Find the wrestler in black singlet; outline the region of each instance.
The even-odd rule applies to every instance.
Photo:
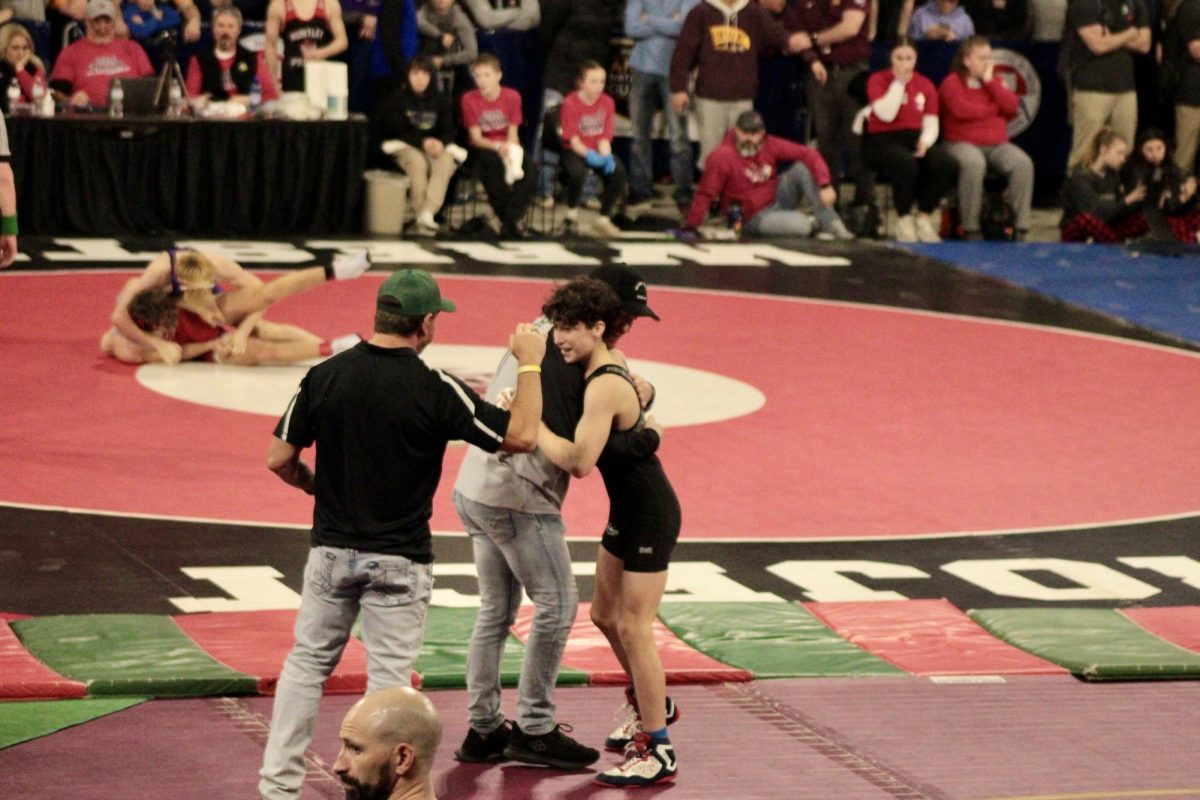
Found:
[[[681,509],[676,495],[656,454],[636,458],[614,450],[610,438],[597,462],[610,502],[609,520],[602,539],[602,546],[623,563],[627,572],[660,572],[666,570],[681,528]],[[606,364],[596,369],[585,381],[585,392],[587,383],[604,374],[617,374],[634,385],[628,370],[614,364]],[[646,422],[641,412],[632,430],[642,429]]]

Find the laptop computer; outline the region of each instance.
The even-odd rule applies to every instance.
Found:
[[[156,104],[155,97],[161,84],[160,76],[121,78],[124,95],[123,105],[124,115],[157,115],[165,112],[168,101],[167,90],[163,90]]]

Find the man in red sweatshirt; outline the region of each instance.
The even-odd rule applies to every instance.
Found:
[[[714,200],[720,199],[721,214],[727,214],[734,203],[740,207],[745,232],[752,236],[810,236],[818,226],[823,238],[849,240],[854,238],[833,209],[838,194],[830,182],[830,172],[824,160],[816,150],[782,138],[766,135],[763,117],[753,110],[741,113],[722,143],[711,153],[686,221],[687,228],[694,229],[702,224]],[[812,216],[796,209],[801,199],[807,199],[813,210]],[[796,162],[780,176],[780,162]]]

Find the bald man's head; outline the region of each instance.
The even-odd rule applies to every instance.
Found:
[[[361,699],[347,712],[341,727],[342,748],[333,768],[345,786],[347,800],[382,800],[391,794],[395,786],[427,780],[441,737],[441,723],[438,713],[427,697],[415,690],[405,687],[393,687],[372,693]]]

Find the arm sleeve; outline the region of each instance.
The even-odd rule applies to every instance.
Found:
[[[278,438],[292,445],[302,449],[311,445],[315,439],[315,432],[312,427],[309,404],[308,375],[302,381],[297,392],[292,398],[275,428],[274,435]]]
[[[687,217],[687,227],[695,228],[702,224],[713,202],[720,196],[724,183],[724,179],[719,164],[710,165],[706,161],[708,168],[704,170],[700,181],[696,188],[693,202]],[[710,153],[709,159],[711,163],[712,156]]]
[[[871,113],[882,122],[889,123],[895,119],[902,105],[905,93],[905,85],[894,79],[882,95],[871,103]]]
[[[477,393],[460,380],[439,370],[434,370],[442,382],[441,411],[446,434],[448,439],[459,439],[479,447],[487,452],[496,452],[504,441],[510,418],[510,412],[484,401]]]
[[[691,71],[695,65],[700,45],[700,15],[693,10],[686,19],[682,27],[671,61],[669,75],[670,92],[686,92]]]
[[[480,29],[491,30],[505,28],[515,21],[521,13],[520,9],[493,9],[489,0],[465,0],[465,4],[476,24]]]
[[[562,144],[568,147],[572,137],[580,135],[578,111],[573,94],[567,97],[560,106],[559,116]]]
[[[417,24],[418,32],[423,36],[432,39],[436,39],[440,38],[442,31],[435,25],[430,20],[426,12],[426,7],[422,6],[417,13]]]
[[[196,97],[201,93],[202,85],[202,78],[200,66],[196,56],[192,56],[188,63],[186,82],[187,93],[189,97]]]
[[[779,154],[784,161],[799,161],[807,167],[818,187],[823,187],[831,183],[831,176],[826,162],[817,150],[785,139],[778,139],[771,137],[773,146],[778,148]]]
[[[1020,100],[997,75],[985,86],[997,105],[1002,116],[1006,119],[1011,119],[1017,115]]]
[[[606,140],[611,144],[613,140],[614,130],[614,122],[616,113],[615,108],[615,102],[610,95],[605,94],[603,97],[603,102],[605,110],[605,119],[603,132],[600,138]]]
[[[636,40],[650,37],[655,34],[654,18],[640,19],[645,12],[644,0],[629,0],[626,6],[624,18],[624,31],[625,35]]]
[[[922,118],[922,129],[919,138],[919,142],[923,143],[928,147],[933,145],[937,140],[940,134],[940,126],[939,119],[936,113],[926,113]]]
[[[464,11],[460,8],[455,7],[455,33],[461,45],[460,49],[448,54],[443,63],[447,66],[456,66],[470,64],[478,56],[478,48],[475,27]]]

